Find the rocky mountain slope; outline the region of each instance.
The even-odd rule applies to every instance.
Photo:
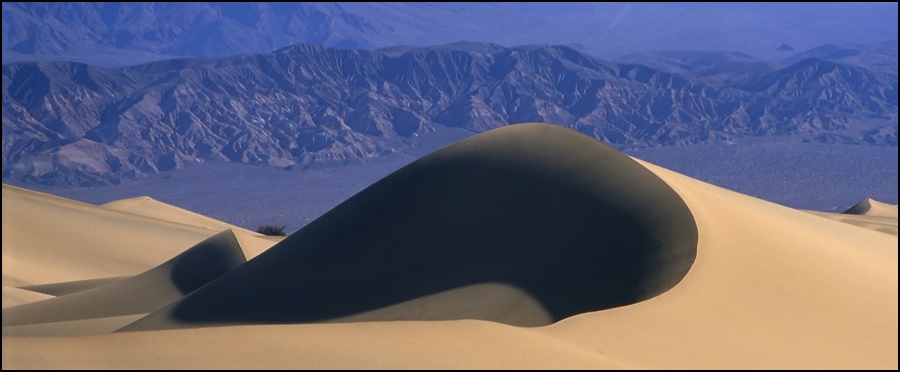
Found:
[[[813,57],[778,70],[724,84],[632,63],[618,64],[594,58],[564,46],[503,47],[485,43],[460,43],[443,46],[370,51],[297,44],[271,53],[207,59],[183,58],[120,68],[101,68],[74,62],[23,62],[3,65],[3,177],[64,185],[104,184],[211,160],[284,167],[329,166],[391,153],[415,141],[417,135],[455,126],[477,132],[519,122],[548,122],[567,126],[622,148],[737,141],[745,138],[800,135],[815,141],[850,141],[878,145],[897,145],[897,77]]]

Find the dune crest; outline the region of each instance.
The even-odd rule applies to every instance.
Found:
[[[689,209],[671,188],[641,165],[613,148],[573,130],[549,124],[519,124],[479,134],[434,152],[380,180],[252,260],[183,299],[123,329],[134,330],[237,324],[327,322],[340,320],[424,320],[479,319],[524,326],[545,325],[576,314],[631,304],[657,295],[675,286],[690,268],[696,254],[697,231]],[[441,311],[422,311],[423,306]],[[427,307],[420,299],[430,297]]]
[[[227,223],[169,204],[162,202],[147,196],[137,197],[112,201],[99,206],[103,208],[151,218],[163,221],[167,221],[204,229],[211,232],[218,232],[229,229],[233,231],[247,259],[251,259],[264,251],[282,239],[282,237],[267,236],[250,230]]]
[[[164,202],[159,201],[148,196],[137,197],[117,200],[100,205],[99,207],[153,218],[168,221],[204,228],[218,232],[229,229],[251,234],[257,234],[255,232],[220,221]]]

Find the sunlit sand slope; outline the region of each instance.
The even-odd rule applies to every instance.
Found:
[[[2,257],[3,285],[22,286],[135,275],[161,264],[201,241],[219,232],[203,228],[126,213],[3,184],[2,189]]]
[[[140,215],[157,219],[175,222],[208,229],[217,232],[229,229],[239,232],[249,233],[253,234],[254,232],[193,212],[168,204],[161,202],[147,196],[138,197],[118,200],[103,204],[101,207],[114,210]]]
[[[859,368],[896,369],[898,362],[898,271],[897,236],[838,222],[729,191],[649,164],[642,163],[679,192],[692,211],[699,230],[698,254],[694,266],[681,283],[662,295],[631,306],[572,317],[544,329],[550,335],[649,368]]]
[[[3,308],[41,300],[52,298],[53,296],[42,293],[4,285],[2,287],[2,306]]]
[[[16,287],[50,284],[58,285],[56,290],[71,291],[78,285],[67,285],[61,283],[131,276],[148,270],[168,260],[201,241],[232,226],[221,222],[215,223],[204,220],[210,227],[198,226],[194,213],[153,200],[136,199],[149,208],[146,216],[139,210],[125,212],[114,209],[133,204],[131,199],[102,207],[3,184],[2,189],[2,280],[4,285]],[[247,257],[252,258],[274,244],[272,240],[241,228],[232,227]],[[225,226],[220,230],[211,229],[217,226]]]

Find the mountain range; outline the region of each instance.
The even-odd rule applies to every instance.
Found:
[[[488,43],[456,43],[442,46],[385,48],[372,51],[297,44],[269,53],[216,58],[182,58],[115,68],[103,68],[76,62],[52,61],[11,63],[3,65],[3,177],[59,185],[106,184],[207,161],[216,160],[290,168],[343,164],[395,152],[414,143],[418,135],[455,127],[477,132],[520,122],[548,122],[570,127],[621,148],[681,145],[797,135],[809,141],[897,146],[897,76],[855,60],[851,63],[811,57],[781,68],[732,52],[707,52],[700,58],[688,52],[666,56],[666,63],[646,57],[644,65],[633,59],[617,62],[598,59],[566,46],[527,46],[510,48]],[[690,60],[677,70],[663,66],[678,58]]]

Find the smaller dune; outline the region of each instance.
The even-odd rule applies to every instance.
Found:
[[[882,217],[887,217],[898,218],[898,205],[885,203],[870,198],[869,197],[843,212],[843,214],[860,215]]]
[[[822,217],[864,228],[898,236],[898,206],[877,201],[870,198],[867,198],[842,213],[835,213],[816,211],[805,211],[807,212]]]
[[[51,284],[47,287],[36,287],[63,295],[88,285],[97,278],[130,277],[144,272],[181,253],[186,249],[226,229],[233,231],[247,259],[253,258],[275,244],[278,240],[170,205],[145,197],[116,201],[99,206],[58,197],[49,194],[2,184],[2,217],[3,239],[2,262],[2,283],[6,286],[23,288],[31,286]]]
[[[217,232],[229,229],[233,231],[241,246],[247,259],[252,259],[285,237],[266,236],[259,233],[211,218],[170,204],[159,201],[147,196],[116,200],[99,206],[103,208],[155,219],[163,221],[167,221]]]
[[[136,276],[67,295],[2,309],[3,334],[29,335],[32,328],[23,326],[49,323],[78,321],[90,319],[109,318],[148,313],[179,299],[232,269],[246,262],[240,246],[232,231],[226,230],[198,244],[155,268]],[[54,333],[45,326],[40,326],[41,334]]]

